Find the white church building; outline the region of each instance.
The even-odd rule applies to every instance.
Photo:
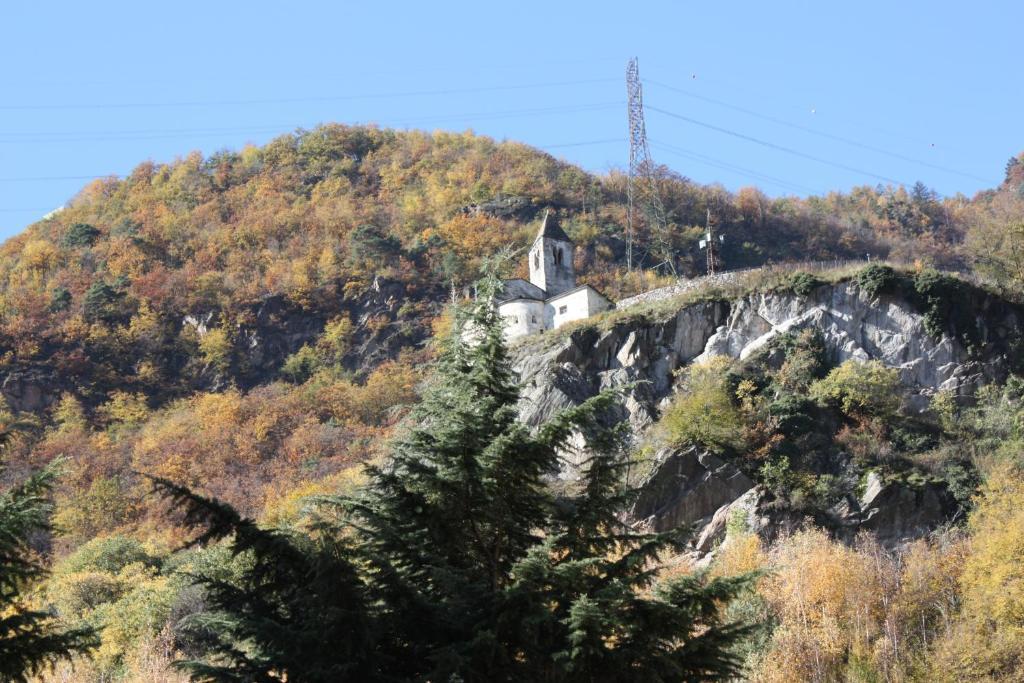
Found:
[[[612,307],[612,302],[590,285],[577,286],[574,265],[575,245],[559,225],[556,216],[546,211],[538,234],[529,251],[529,281],[521,279],[510,279],[503,281],[503,287],[495,302],[505,322],[506,337],[510,339],[554,329],[569,322],[586,318]]]

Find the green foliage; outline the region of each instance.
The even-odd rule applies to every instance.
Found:
[[[49,532],[51,508],[49,499],[56,473],[56,466],[51,466],[32,475],[24,482],[0,494],[0,676],[6,681],[21,682],[38,673],[46,666],[87,650],[95,644],[93,632],[86,628],[63,630],[49,612],[32,609],[26,606],[26,591],[45,574],[30,545],[34,536]]]
[[[101,235],[100,231],[90,224],[78,222],[71,225],[66,232],[61,242],[62,246],[70,248],[83,247],[88,247],[93,245]]]
[[[198,578],[207,593],[208,609],[191,617],[185,625],[186,633],[204,643],[211,657],[181,663],[197,681],[275,680],[282,672],[290,680],[318,682],[377,680],[387,662],[378,658],[373,638],[378,635],[370,618],[371,597],[357,571],[354,555],[343,533],[335,529],[315,529],[311,537],[281,530],[264,530],[222,503],[201,496],[165,480],[156,479],[155,486],[185,511],[185,524],[202,531],[192,544],[196,546],[227,538],[231,557],[244,559],[246,567],[233,582],[213,573]]]
[[[200,339],[199,348],[206,363],[211,367],[221,372],[227,371],[231,365],[233,353],[233,346],[227,329],[222,326],[208,330]]]
[[[969,352],[977,351],[982,339],[982,334],[965,283],[959,279],[943,274],[931,269],[924,269],[915,274],[913,282],[915,292],[920,297],[924,310],[924,322],[926,330],[934,337],[938,338],[945,334],[949,334],[963,343]]]
[[[774,340],[774,345],[782,349],[785,355],[785,359],[775,376],[775,381],[782,389],[798,392],[805,392],[812,383],[823,376],[828,369],[827,355],[823,335],[819,329],[802,330],[798,335],[786,334]]]
[[[332,366],[337,366],[341,364],[344,358],[351,351],[354,327],[350,319],[346,316],[339,316],[327,322],[323,332],[317,341],[316,346],[317,352],[326,364]]]
[[[58,564],[54,570],[55,574],[72,573],[93,570],[114,574],[129,565],[138,563],[149,566],[155,566],[158,560],[149,554],[138,540],[121,535],[112,535],[93,539],[83,544]]]
[[[317,352],[312,346],[306,344],[287,358],[281,368],[281,373],[294,383],[301,384],[308,380],[317,370],[321,366],[321,361]]]
[[[896,272],[890,266],[879,264],[871,264],[859,271],[855,278],[856,282],[869,297],[876,298],[881,294],[894,292],[899,285],[900,279]]]
[[[784,289],[788,289],[799,296],[806,297],[810,295],[819,287],[825,284],[824,280],[814,274],[800,271],[791,274],[784,285]]]
[[[86,291],[83,301],[83,313],[87,320],[93,321],[97,320],[106,321],[111,321],[121,316],[122,312],[119,305],[124,294],[102,281],[95,281]]]
[[[363,225],[352,231],[349,236],[349,259],[352,266],[360,271],[367,271],[375,272],[385,268],[394,261],[400,252],[401,246],[399,241],[383,232],[374,225]]]
[[[54,516],[54,521],[60,536],[65,542],[82,543],[94,538],[103,531],[117,528],[130,521],[134,512],[135,497],[126,484],[123,477],[115,475],[108,477],[97,477],[83,490],[77,490],[61,499]]]
[[[49,310],[54,313],[63,311],[68,309],[72,302],[72,296],[69,290],[63,287],[58,286],[52,291],[49,306]]]
[[[744,444],[742,431],[743,419],[735,403],[726,372],[731,362],[727,358],[717,357],[705,364],[688,366],[682,377],[682,389],[662,415],[661,426],[670,442],[678,445],[688,442],[696,443],[717,450],[742,448]]]
[[[895,414],[899,410],[901,403],[901,391],[898,370],[887,368],[879,361],[859,361],[851,359],[834,369],[824,378],[813,383],[810,388],[810,396],[823,404],[839,406],[846,414],[857,414],[887,416]]]

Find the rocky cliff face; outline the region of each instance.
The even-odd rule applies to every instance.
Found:
[[[757,292],[732,300],[703,301],[675,306],[659,305],[655,314],[638,306],[569,333],[535,337],[514,349],[514,362],[523,382],[522,418],[535,425],[566,406],[576,405],[607,387],[625,387],[619,413],[639,431],[657,419],[674,387],[674,372],[684,365],[720,354],[743,360],[782,334],[812,328],[820,331],[833,363],[849,359],[876,360],[899,370],[908,392],[907,408],[912,411],[926,410],[929,396],[939,389],[950,390],[967,401],[979,385],[1004,379],[1014,365],[1020,317],[1015,306],[976,290],[971,304],[981,344],[968,349],[954,329],[937,336],[928,331],[924,314],[911,299],[892,294],[873,299],[852,281],[816,287],[807,297],[790,292]],[[751,528],[770,536],[797,522],[767,511],[764,493],[734,467],[712,455],[692,450],[659,452],[633,513],[635,519],[657,529],[694,524],[698,530],[695,546],[706,551],[721,537],[730,514],[742,514]],[[873,529],[884,542],[895,543],[924,534],[949,516],[956,507],[943,489],[911,490],[899,484],[873,481],[861,497],[852,496],[829,513],[834,528],[852,536],[862,529]]]
[[[523,384],[522,419],[531,424],[539,423],[561,408],[579,403],[602,389],[630,385],[622,410],[636,427],[646,426],[658,415],[659,403],[673,391],[673,373],[683,365],[719,354],[743,360],[780,334],[814,328],[821,332],[832,361],[838,364],[848,359],[875,360],[899,369],[911,396],[912,407],[921,408],[936,390],[947,389],[968,398],[979,385],[1004,379],[1012,363],[1013,341],[1022,322],[1015,308],[998,299],[980,294],[974,303],[976,320],[984,346],[970,350],[951,333],[935,337],[927,330],[924,315],[907,299],[886,295],[874,300],[851,281],[819,287],[807,297],[788,292],[753,293],[732,301],[703,301],[647,313],[637,306],[636,313],[605,326],[601,318],[569,333],[534,337],[516,347],[513,356]]]

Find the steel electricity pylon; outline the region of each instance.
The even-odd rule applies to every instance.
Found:
[[[666,266],[672,274],[676,273],[674,256],[669,239],[666,213],[661,198],[647,138],[644,114],[642,85],[639,75],[638,59],[634,57],[629,61],[626,74],[630,148],[629,155],[627,237],[627,268],[633,270],[634,248],[641,215],[651,243],[649,251],[662,261],[657,266]]]

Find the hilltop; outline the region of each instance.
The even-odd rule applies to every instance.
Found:
[[[539,210],[554,209],[579,247],[577,272],[614,299],[635,294],[658,282],[657,273],[623,275],[626,180],[621,174],[593,175],[525,145],[465,134],[408,132],[330,125],[277,138],[266,145],[204,156],[195,153],[169,164],[142,163],[124,179],[97,180],[84,188],[63,210],[31,226],[0,248],[0,367],[7,378],[2,394],[22,410],[46,411],[63,391],[96,408],[118,390],[142,394],[152,407],[196,391],[235,385],[245,389],[278,378],[284,361],[333,321],[345,329],[341,364],[362,379],[378,363],[424,341],[447,293],[475,279],[482,259],[504,248],[525,246]],[[962,197],[941,200],[921,185],[913,190],[865,187],[825,197],[772,199],[752,187],[732,195],[719,187],[698,185],[661,168],[661,190],[673,228],[674,257],[683,275],[700,274],[703,260],[696,240],[709,208],[726,238],[723,258],[730,269],[791,260],[884,257],[962,268],[971,258],[962,245],[977,217],[1017,210],[1020,166],[1010,166],[1004,186],[971,202]]]

